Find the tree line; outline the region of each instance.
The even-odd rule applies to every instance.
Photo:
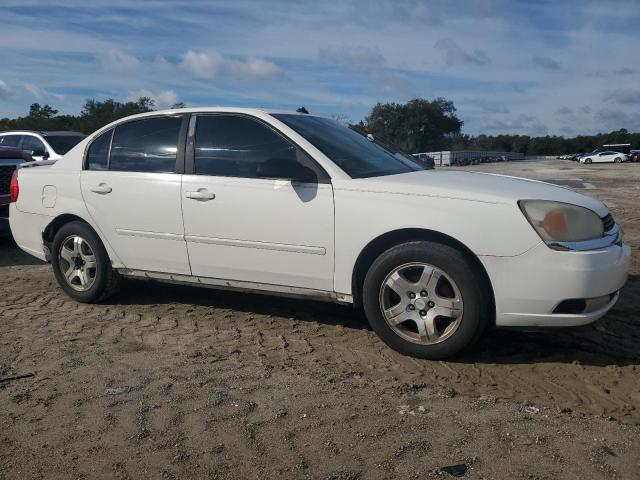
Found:
[[[414,99],[404,104],[394,103],[376,104],[369,115],[357,124],[358,128],[386,140],[405,151],[413,153],[446,150],[469,150],[519,152],[529,155],[557,155],[575,153],[587,153],[606,144],[630,143],[633,148],[640,148],[640,133],[631,133],[624,128],[607,133],[599,133],[595,135],[582,135],[570,138],[559,136],[535,136],[511,134],[488,135],[482,134],[474,136],[462,133],[463,121],[458,117],[454,103],[440,97],[433,100]]]
[[[473,150],[519,152],[529,155],[555,155],[584,152],[590,152],[604,144],[629,143],[635,148],[640,148],[640,133],[631,133],[623,128],[612,132],[566,138],[561,136],[534,136],[510,134],[494,135],[470,135],[462,133],[463,120],[459,119],[454,103],[441,97],[431,100],[417,98],[405,103],[377,103],[364,119],[352,126],[371,134],[409,153],[449,150]],[[49,105],[32,104],[27,115],[13,119],[7,118],[0,119],[0,131],[13,130],[69,130],[90,134],[108,123],[127,116],[155,110],[154,101],[146,96],[135,101],[121,102],[110,99],[99,101],[92,99],[86,101],[78,115],[61,114]],[[185,107],[183,103],[172,106],[176,108]]]
[[[153,100],[147,97],[141,97],[137,101],[121,102],[110,99],[99,101],[92,99],[86,101],[79,115],[59,115],[57,110],[47,104],[43,106],[37,103],[31,104],[28,115],[12,119],[6,118],[0,119],[0,131],[13,130],[57,130],[74,131],[89,134],[111,122],[130,115],[152,111],[155,106]]]

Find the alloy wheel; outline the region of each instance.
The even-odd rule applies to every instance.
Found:
[[[84,292],[90,289],[96,281],[97,267],[97,262],[93,250],[87,241],[81,237],[76,235],[71,235],[64,240],[61,245],[58,257],[61,271],[67,284],[76,291]]]
[[[441,269],[425,263],[410,263],[397,267],[385,278],[380,289],[379,300],[383,316],[391,329],[402,338],[414,343],[425,345],[437,344],[447,339],[458,329],[463,317],[463,300],[459,289],[454,280]]]

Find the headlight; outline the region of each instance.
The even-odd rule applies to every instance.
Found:
[[[589,209],[570,204],[552,201],[534,200],[525,200],[519,202],[520,207],[530,223],[543,240],[549,244],[557,242],[578,242],[598,239],[604,237],[604,229],[602,221],[598,215]]]

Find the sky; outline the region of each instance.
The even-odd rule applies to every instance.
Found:
[[[454,102],[466,133],[495,135],[501,133],[572,136],[622,129],[640,131],[640,0],[600,1],[500,0],[299,0],[295,1],[113,0],[0,0],[0,117],[25,115],[31,103],[49,104],[63,113],[77,114],[87,98],[127,100],[149,95],[160,109],[181,101],[190,106],[250,106],[291,110],[303,105],[312,113],[356,121],[364,118],[377,102],[405,102],[413,98],[446,98]]]

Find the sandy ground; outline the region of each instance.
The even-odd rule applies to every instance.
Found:
[[[466,479],[532,479],[640,478],[640,260],[635,252],[630,279],[617,306],[600,323],[576,329],[533,333],[493,331],[467,356],[448,362],[419,361],[398,355],[379,342],[359,312],[341,306],[128,280],[122,292],[102,305],[79,305],[68,299],[57,287],[49,267],[21,253],[9,239],[0,242],[0,380],[0,431],[0,478],[132,478],[313,478],[341,480],[363,478],[447,478],[439,468],[464,463]],[[563,160],[474,166],[465,169],[506,173],[562,183],[606,201],[636,252],[640,242],[640,164],[581,166]]]

